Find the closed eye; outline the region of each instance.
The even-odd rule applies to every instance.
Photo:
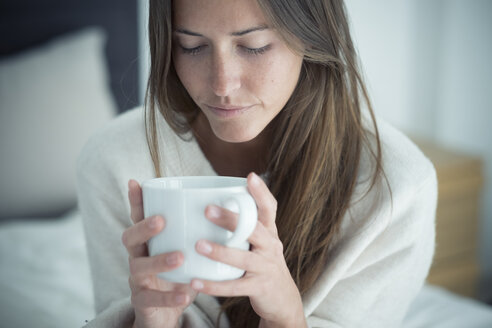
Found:
[[[194,48],[188,48],[181,46],[180,47],[183,53],[188,54],[193,56],[198,54],[201,50],[202,51],[205,46],[201,45],[203,46],[192,47]]]
[[[271,47],[271,45],[266,45],[266,46],[258,48],[241,47],[246,53],[254,55],[261,55],[268,51]],[[188,54],[194,56],[198,54],[206,47],[205,45],[200,46],[195,47],[191,48],[187,48],[182,46],[179,46],[183,53]]]
[[[258,48],[253,48],[243,47],[244,50],[249,54],[257,55],[261,55],[263,54],[270,49],[271,46],[270,45],[266,45],[266,46]]]

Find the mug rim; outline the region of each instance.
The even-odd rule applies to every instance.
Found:
[[[225,189],[242,188],[247,187],[247,178],[242,177],[222,176],[170,176],[168,177],[163,177],[148,179],[142,183],[142,188],[148,189],[169,190],[202,190],[210,190]],[[233,185],[216,186],[204,187],[187,187],[181,186],[177,187],[165,186],[161,184],[164,181],[184,181],[195,180],[200,179],[208,181],[218,181],[216,180],[224,181],[237,182],[237,184]]]

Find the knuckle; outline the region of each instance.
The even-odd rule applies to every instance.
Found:
[[[239,264],[239,267],[244,269],[246,271],[251,271],[251,260],[250,262],[247,258],[243,258],[243,260],[242,258]]]
[[[128,229],[126,230],[122,233],[121,240],[123,245],[127,248],[128,248],[129,238],[128,234]]]
[[[138,266],[136,260],[137,259],[131,258],[129,260],[129,267],[130,275],[133,276],[137,275],[138,273]]]
[[[253,233],[256,237],[260,236],[263,229],[265,228],[263,224],[260,220],[258,220],[254,229],[252,233],[253,236]]]
[[[152,285],[152,281],[151,281],[150,277],[147,276],[140,279],[139,286],[143,289],[151,289]]]
[[[283,244],[279,239],[275,239],[273,242],[273,244],[272,248],[274,251],[276,255],[282,255],[283,257],[283,252],[284,248]]]

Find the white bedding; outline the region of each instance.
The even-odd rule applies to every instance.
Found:
[[[409,310],[404,321],[403,328],[424,328],[428,327],[437,328],[492,328],[492,307],[480,302],[454,294],[442,288],[430,285],[425,285],[421,292],[414,301]]]
[[[65,33],[44,43],[0,59],[0,219],[13,218],[10,223],[0,222],[0,327],[16,328],[31,327],[79,327],[94,316],[91,284],[80,218],[75,211],[49,221],[45,219],[23,219],[29,215],[45,216],[73,206],[77,202],[75,182],[76,160],[86,140],[116,115],[116,103],[110,90],[109,75],[105,53],[107,34],[101,27],[87,27],[82,29]]]
[[[94,316],[91,283],[80,214],[75,210],[59,218],[51,220],[22,220],[0,225],[0,327],[25,327],[54,328],[79,327]],[[430,327],[445,328],[478,327],[492,327],[492,308],[475,301],[452,294],[440,288],[426,285],[412,305],[405,319],[404,328]]]
[[[94,316],[93,305],[93,297],[88,263],[83,232],[80,217],[75,210],[60,218],[49,220],[24,220],[0,224],[0,327],[47,327],[54,328],[81,327],[85,321]]]

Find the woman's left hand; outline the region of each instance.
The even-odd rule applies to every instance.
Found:
[[[282,243],[279,239],[275,222],[277,206],[277,202],[262,179],[252,172],[248,177],[248,189],[255,200],[258,208],[258,224],[249,239],[251,246],[250,251],[231,248],[205,240],[198,241],[195,248],[199,253],[211,259],[245,270],[245,274],[240,279],[218,282],[195,279],[192,282],[192,287],[199,292],[215,296],[227,297],[248,296],[253,309],[261,318],[260,327],[301,327],[306,326],[301,297],[296,285],[292,278],[284,258]],[[238,215],[225,209],[215,206],[208,206],[205,214],[210,221],[229,230],[234,230]]]

